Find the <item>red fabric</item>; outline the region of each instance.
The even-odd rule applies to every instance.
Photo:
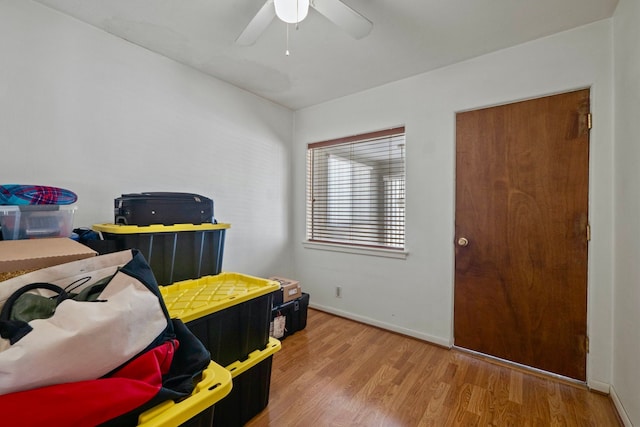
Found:
[[[134,359],[108,378],[55,385],[0,396],[0,419],[3,426],[37,427],[45,426],[49,427],[94,426],[131,411],[152,399],[162,387],[162,375],[169,371],[178,343],[174,340],[154,348]]]

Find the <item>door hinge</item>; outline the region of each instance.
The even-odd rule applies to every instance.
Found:
[[[592,115],[593,114],[589,113],[587,115],[587,127],[590,131],[592,128]]]
[[[590,224],[587,224],[586,227],[586,237],[587,241],[591,241],[591,228]]]
[[[587,336],[585,336],[585,347],[586,353],[589,353],[589,337]]]

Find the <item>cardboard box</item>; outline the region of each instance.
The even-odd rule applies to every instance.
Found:
[[[44,238],[42,239],[14,240],[0,241],[0,273],[20,271],[29,271],[43,268],[91,257],[97,254],[94,250],[69,238]]]
[[[274,292],[274,299],[273,304],[274,306],[279,305],[292,300],[299,298],[302,294],[301,287],[299,281],[294,280],[281,277],[270,277],[269,280],[273,280],[279,282],[281,285],[281,292]]]

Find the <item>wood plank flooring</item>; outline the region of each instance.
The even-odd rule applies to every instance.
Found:
[[[292,427],[296,426],[329,427],[354,426],[381,427],[448,426],[589,426],[605,427],[621,425],[609,397],[589,391],[584,387],[497,364],[455,349],[451,350],[318,311],[309,308],[307,327],[282,341],[282,350],[273,356],[269,406],[248,423],[248,427]]]

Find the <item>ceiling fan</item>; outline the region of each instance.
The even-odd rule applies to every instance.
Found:
[[[360,39],[368,35],[371,30],[373,23],[356,11],[339,0],[267,0],[236,40],[237,44],[248,46],[254,44],[258,38],[276,16],[288,23],[296,23],[301,21],[306,17],[309,5],[355,38]]]

